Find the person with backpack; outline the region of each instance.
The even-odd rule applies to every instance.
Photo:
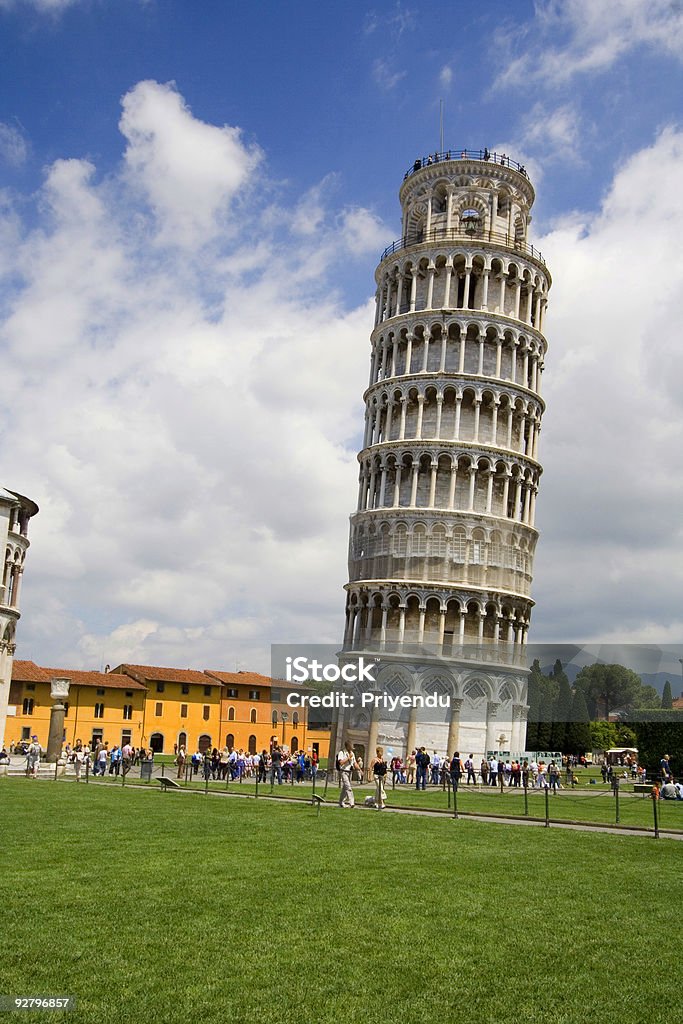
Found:
[[[386,795],[384,787],[384,780],[387,773],[387,763],[384,757],[384,751],[383,747],[377,746],[375,758],[371,762],[370,767],[375,783],[375,805],[379,811],[385,807],[386,799]]]
[[[419,750],[416,756],[416,790],[425,790],[430,758],[423,745]]]
[[[467,772],[467,778],[466,782],[468,786],[471,782],[476,785],[476,775],[473,757],[471,753],[465,762],[464,767]]]
[[[456,751],[453,756],[450,763],[450,775],[453,792],[457,792],[464,770],[459,751]]]

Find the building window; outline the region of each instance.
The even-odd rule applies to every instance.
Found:
[[[205,686],[204,687],[204,695],[208,697],[212,696],[212,687],[211,685],[207,685]]]
[[[131,743],[132,738],[132,734],[131,730],[127,729],[122,731],[121,738],[121,745],[123,746]]]
[[[257,721],[257,714],[256,709],[251,709],[250,716],[250,722],[252,723],[256,723]]]
[[[156,702],[155,707],[155,716],[158,717],[162,716],[163,709],[163,705],[162,702]]]
[[[278,715],[277,710],[273,710],[272,712],[271,719],[273,725],[276,725],[278,721]]]
[[[94,712],[94,718],[104,718],[104,703],[97,702],[99,703],[95,703]]]
[[[69,702],[65,701],[63,704],[64,708],[64,718],[68,717],[69,707]]]
[[[184,695],[189,695],[190,691],[190,685],[185,683],[181,685],[181,693]]]
[[[183,718],[187,718],[188,716],[188,705],[186,704],[181,704],[180,711],[180,717]]]
[[[125,696],[128,698],[132,698],[133,696],[133,691],[125,691]]]
[[[203,720],[208,721],[210,717],[210,706],[208,705],[204,705],[203,708]]]
[[[234,707],[230,707],[228,711],[228,721],[234,721],[235,719],[235,711]]]
[[[132,720],[133,712],[133,706],[130,704],[125,704],[123,707],[123,720]]]
[[[34,698],[25,698],[23,701],[23,715],[32,715],[34,707]]]
[[[238,696],[238,690],[234,688],[230,688],[227,690],[227,694],[228,698],[236,699]]]
[[[96,695],[99,696],[104,696],[105,694],[105,689],[103,688],[98,688],[96,691]]]
[[[31,735],[30,731],[30,727],[22,727],[22,734],[21,739],[24,740],[29,740]]]
[[[272,689],[271,692],[271,701],[278,703],[281,701],[281,690]]]
[[[156,685],[156,693],[160,693],[164,692],[165,688],[165,683],[163,682],[157,682]]]
[[[252,700],[256,701],[260,700],[260,691],[258,690],[253,690],[249,691],[249,699]]]
[[[293,729],[297,729],[299,724],[299,715],[298,711],[294,711],[292,717],[292,725]]]
[[[29,693],[35,691],[35,684],[31,683],[30,683],[26,685],[26,689]]]

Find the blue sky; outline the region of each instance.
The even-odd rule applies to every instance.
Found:
[[[19,654],[46,664],[96,667],[121,660],[267,670],[270,642],[337,642],[342,632],[348,520],[356,498],[356,462],[372,322],[373,272],[381,249],[399,234],[398,189],[405,169],[439,144],[439,102],[443,99],[445,147],[497,147],[527,165],[538,193],[532,232],[555,277],[547,324],[546,413],[540,451],[545,468],[536,518],[542,533],[535,566],[534,641],[679,642],[681,635],[681,349],[677,341],[681,298],[683,9],[667,0],[567,0],[561,3],[488,3],[479,14],[463,4],[226,3],[215,0],[0,0],[0,349],[3,361],[3,485],[31,495],[41,506],[24,581]]]

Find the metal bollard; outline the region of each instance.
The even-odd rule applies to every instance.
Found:
[[[549,790],[547,785],[544,790],[545,794],[545,827],[549,827],[550,823],[549,814]]]
[[[658,801],[655,795],[653,793],[652,800],[653,805],[654,825],[654,836],[656,840],[660,838],[659,828],[658,805]]]
[[[620,823],[619,791],[619,780],[615,779],[614,787],[615,805],[615,819],[616,825]]]

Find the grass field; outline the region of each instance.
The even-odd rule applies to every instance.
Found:
[[[662,950],[676,955],[681,942],[681,846],[677,841],[548,830],[470,821],[324,809],[319,818],[309,805],[143,792],[138,787],[62,784],[16,779],[0,784],[4,863],[0,886],[4,938],[0,969],[0,994],[76,995],[80,1005],[71,1013],[23,1013],[17,1020],[124,1022],[135,1017],[147,1022],[259,1022],[263,1024],[395,1024],[469,1022],[473,1024],[575,1024],[592,1018],[603,1024],[672,1024],[683,1016],[683,991],[662,962]]]

